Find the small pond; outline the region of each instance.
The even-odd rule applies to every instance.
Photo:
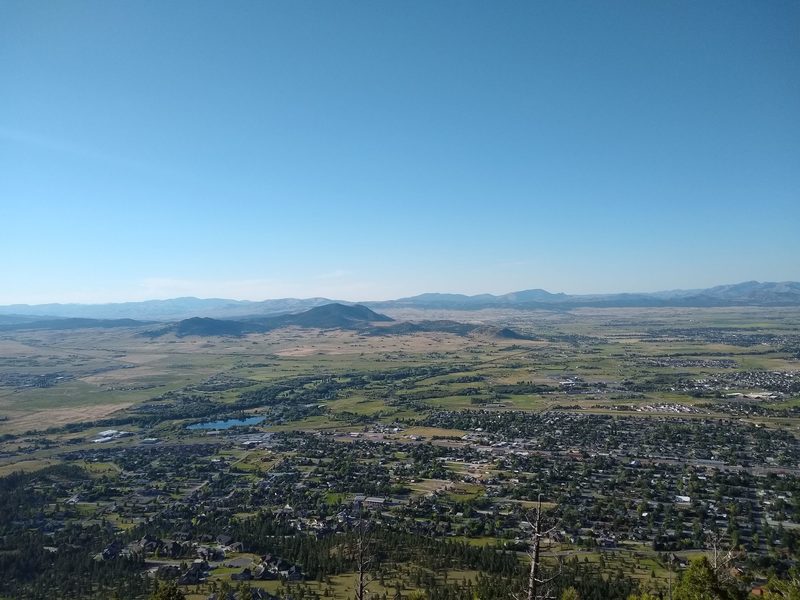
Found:
[[[243,419],[231,419],[200,423],[187,426],[187,429],[192,430],[215,430],[228,429],[233,427],[254,425],[263,421],[266,418],[262,416],[255,416]]]

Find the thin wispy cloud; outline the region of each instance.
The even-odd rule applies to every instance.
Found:
[[[69,141],[29,131],[22,131],[0,127],[0,143],[12,144],[63,155],[69,156],[90,162],[142,171],[151,171],[152,167],[143,162],[126,158],[80,145]]]

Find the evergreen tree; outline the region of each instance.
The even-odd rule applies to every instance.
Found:
[[[768,600],[800,600],[800,579],[797,574],[793,574],[790,580],[785,580],[771,579],[766,588],[767,590],[763,597]]]
[[[580,600],[578,593],[575,587],[570,586],[563,591],[561,595],[560,600]]]
[[[185,600],[185,596],[181,590],[177,586],[174,582],[170,582],[158,586],[158,589],[150,596],[150,600]]]
[[[720,581],[711,564],[705,556],[692,562],[683,575],[673,595],[674,600],[736,600],[746,597],[732,585],[724,584]]]

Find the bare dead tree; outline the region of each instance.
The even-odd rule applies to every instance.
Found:
[[[368,522],[362,518],[359,521],[354,531],[354,537],[352,551],[354,560],[356,567],[356,579],[355,600],[366,600],[367,596],[367,588],[375,579],[370,573],[374,557],[372,550],[372,532]]]
[[[723,582],[728,582],[732,579],[731,570],[733,563],[737,556],[737,552],[727,543],[723,532],[712,530],[705,533],[706,547],[711,554],[710,559],[711,566],[718,579]]]
[[[668,574],[668,600],[673,600],[672,591],[673,575],[674,563],[675,557],[673,553],[670,553],[667,560]]]
[[[543,539],[548,539],[555,530],[557,524],[546,530],[543,529],[542,504],[542,495],[539,493],[537,506],[533,520],[529,516],[526,522],[530,526],[531,530],[528,554],[531,562],[526,587],[523,594],[515,596],[515,600],[543,600],[551,597],[548,585],[561,575],[563,564],[559,559],[559,567],[556,573],[548,577],[543,577],[541,561],[541,548]]]
[[[724,542],[724,534],[718,531],[707,531],[705,535],[707,549],[711,552],[710,562],[713,569],[717,573],[722,570],[729,568],[735,557],[732,548]]]

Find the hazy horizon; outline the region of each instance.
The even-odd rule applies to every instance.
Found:
[[[0,138],[1,304],[64,302],[96,303],[187,296],[255,299],[320,296],[349,300],[394,298],[432,291],[473,294],[538,288],[575,294],[703,288],[732,282],[800,280],[800,70],[799,4],[795,2],[557,3],[340,3],[52,2],[0,4]]]
[[[62,302],[57,300],[42,302],[0,302],[0,306],[30,306],[54,304],[67,305],[71,304],[90,305],[115,304],[185,299],[212,300],[230,300],[244,302],[258,302],[271,300],[294,299],[305,299],[322,298],[334,301],[357,302],[376,302],[393,300],[425,294],[450,294],[472,296],[484,294],[499,296],[523,291],[540,289],[553,294],[563,293],[572,296],[588,295],[647,294],[665,292],[690,291],[715,287],[748,283],[756,280],[749,280],[714,284],[710,286],[661,288],[649,290],[636,290],[630,289],[589,292],[570,292],[562,290],[549,289],[537,286],[500,291],[490,291],[466,292],[447,290],[426,290],[414,293],[395,296],[377,297],[338,297],[321,294],[312,294],[304,296],[294,295],[254,297],[238,297],[222,295],[202,295],[188,294],[159,297],[144,297],[136,299],[124,299],[89,302]],[[797,283],[789,280],[771,282],[763,281],[757,283]]]

